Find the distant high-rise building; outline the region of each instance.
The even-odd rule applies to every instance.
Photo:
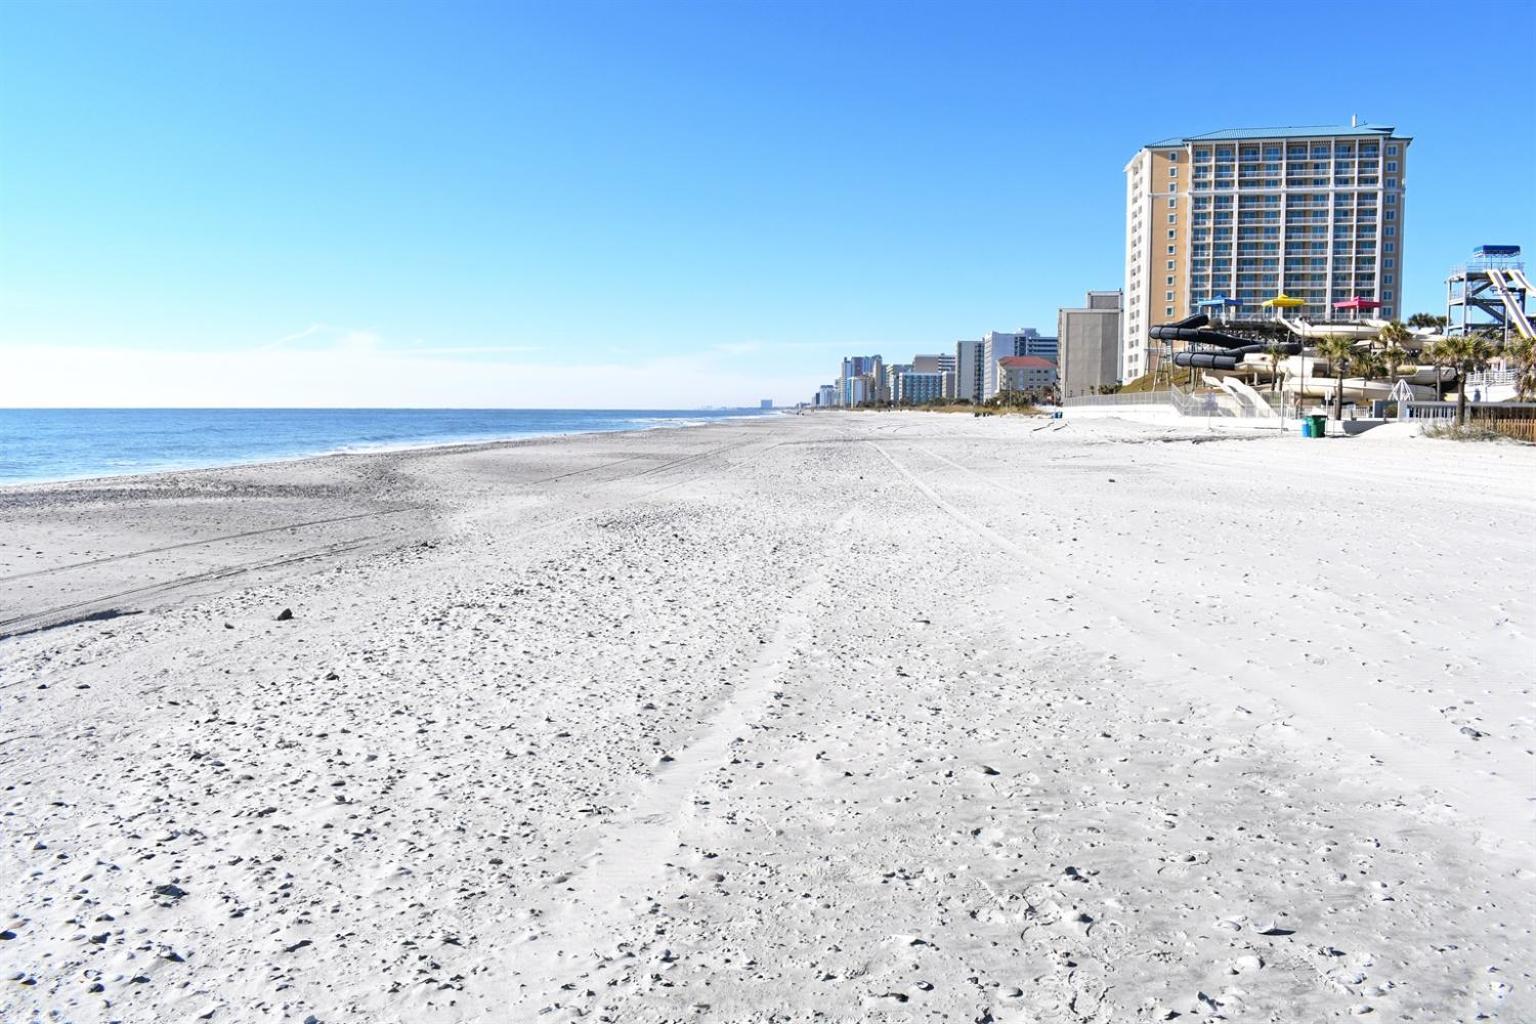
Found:
[[[1053,360],[1057,358],[1058,340],[1052,337],[1043,337],[1034,328],[1022,328],[1016,332],[988,332],[983,338],[984,381],[981,400],[987,400],[994,396],[1000,388],[997,365],[1000,358],[1018,356],[1034,356]]]
[[[819,386],[813,404],[819,408],[830,408],[837,404],[837,389],[834,385],[828,384]]]
[[[923,373],[938,373],[955,370],[956,356],[949,354],[935,354],[931,355],[917,355],[913,357],[912,365],[914,372]]]
[[[851,406],[884,400],[885,381],[886,376],[881,355],[845,357],[842,361],[842,372],[837,382],[840,405]]]
[[[1058,382],[1057,365],[1053,360],[1037,356],[1003,356],[998,361],[997,373],[1000,391],[1028,392],[1039,393],[1053,388]]]
[[[979,340],[962,340],[956,342],[954,398],[975,403],[982,400],[985,387],[985,370],[984,343]]]
[[[1152,370],[1148,328],[1199,313],[1201,301],[1224,299],[1238,302],[1231,315],[1239,318],[1263,315],[1261,303],[1281,292],[1305,301],[1293,314],[1312,321],[1330,317],[1333,303],[1359,296],[1381,302],[1376,314],[1385,319],[1400,318],[1407,139],[1388,126],[1353,124],[1347,126],[1237,129],[1163,140],[1143,147],[1126,166],[1126,269],[1121,376],[1128,381]]]
[[[1058,312],[1059,384],[1063,397],[1093,394],[1102,386],[1115,383],[1119,379],[1120,367],[1122,292],[1116,291],[1089,291],[1083,308],[1062,308]]]
[[[915,405],[939,400],[945,397],[945,387],[946,377],[950,376],[950,371],[932,372],[921,372],[914,369],[896,373],[893,368],[894,389],[892,399],[895,403]]]

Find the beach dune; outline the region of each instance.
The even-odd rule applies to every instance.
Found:
[[[1536,455],[1530,447],[1399,437],[1310,440],[1114,422],[892,413],[770,417],[681,429],[349,456],[227,469],[0,490],[0,783],[0,1019],[93,1021],[892,1020],[1083,1022],[1089,1020],[1536,1019],[1531,960],[1536,909],[1536,722],[1530,578],[1536,563]]]

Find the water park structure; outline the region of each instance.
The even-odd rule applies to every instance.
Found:
[[[1481,245],[1475,249],[1472,258],[1463,265],[1453,268],[1447,278],[1447,320],[1453,333],[1460,334],[1479,333],[1491,336],[1506,345],[1512,337],[1536,338],[1526,305],[1534,290],[1520,260],[1521,248],[1517,245]]]
[[[1261,302],[1253,314],[1233,313],[1244,305],[1222,294],[1197,302],[1202,312],[1147,330],[1152,345],[1161,349],[1158,366],[1189,370],[1192,380],[1226,392],[1242,404],[1298,409],[1310,402],[1377,403],[1438,400],[1457,379],[1457,370],[1439,359],[1434,349],[1449,337],[1475,335],[1506,346],[1511,338],[1532,338],[1532,321],[1525,305],[1533,289],[1519,260],[1518,245],[1481,245],[1466,264],[1453,270],[1447,281],[1449,327],[1410,328],[1392,320],[1374,318],[1382,303],[1371,297],[1357,296],[1332,302],[1333,316],[1315,322],[1295,314],[1306,302],[1283,292]]]

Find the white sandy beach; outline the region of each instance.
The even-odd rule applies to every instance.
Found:
[[[1536,595],[1536,448],[1375,435],[1319,441],[1101,421],[896,414],[830,414],[0,490],[0,1021],[1038,1021],[1536,1020]]]

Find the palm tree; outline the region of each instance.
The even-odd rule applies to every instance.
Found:
[[[1494,348],[1488,340],[1480,335],[1473,334],[1449,338],[1435,346],[1438,354],[1443,349],[1444,359],[1456,369],[1457,392],[1457,425],[1464,425],[1466,421],[1466,400],[1465,387],[1467,374],[1484,368],[1493,356]]]
[[[1442,368],[1451,365],[1451,350],[1455,347],[1450,344],[1454,339],[1445,338],[1440,341],[1431,343],[1423,349],[1423,356],[1428,358],[1435,371],[1434,378],[1435,400],[1440,401],[1444,400]]]
[[[1530,338],[1520,337],[1511,340],[1505,348],[1505,358],[1513,364],[1516,371],[1516,384],[1517,396],[1520,401],[1527,401],[1536,390],[1536,341]]]
[[[1401,348],[1412,338],[1412,333],[1400,322],[1394,320],[1387,323],[1379,330],[1377,340],[1381,342],[1384,349]]]
[[[1331,371],[1336,379],[1335,420],[1342,420],[1342,404],[1343,382],[1345,370],[1355,354],[1352,339],[1335,335],[1328,335],[1319,340],[1317,347],[1318,354],[1328,362]]]
[[[1448,326],[1449,322],[1447,317],[1422,312],[1411,315],[1407,322],[1407,326],[1415,328],[1432,328],[1442,331]]]
[[[1271,392],[1278,390],[1280,381],[1279,368],[1280,360],[1288,354],[1286,346],[1281,343],[1273,341],[1266,346],[1265,353],[1269,360],[1272,375]]]
[[[1387,361],[1383,354],[1372,350],[1357,352],[1352,356],[1353,368],[1357,370],[1364,382],[1368,383],[1376,376],[1389,374],[1387,367]]]
[[[1401,367],[1407,360],[1409,353],[1399,345],[1389,343],[1388,347],[1381,353],[1384,360],[1388,377],[1399,377]]]

